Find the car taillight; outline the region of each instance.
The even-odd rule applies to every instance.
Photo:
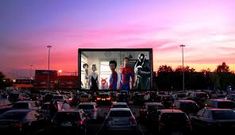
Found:
[[[129,120],[131,125],[136,125],[137,124],[135,118],[134,117],[130,117]]]
[[[22,127],[22,124],[20,123],[16,123],[15,127],[19,129],[23,128]]]
[[[84,120],[80,120],[79,124],[82,125],[84,124]]]
[[[111,97],[107,97],[109,98],[106,98],[106,100],[111,100]]]
[[[96,100],[101,100],[101,98],[97,97]]]

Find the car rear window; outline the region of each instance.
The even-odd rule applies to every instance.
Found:
[[[15,120],[21,120],[25,118],[28,112],[8,112],[10,113],[7,112],[5,113],[4,114],[0,116],[0,119],[4,119]]]
[[[230,109],[235,108],[235,103],[231,102],[218,102],[218,108],[229,108]]]
[[[111,111],[109,116],[112,117],[131,117],[132,116],[130,111]]]
[[[186,114],[182,113],[164,113],[161,117],[161,121],[166,122],[174,122],[172,121],[184,122],[189,119],[187,118]]]
[[[221,110],[219,111],[212,111],[212,115],[213,119],[218,120],[234,120],[235,118],[235,111],[233,110]]]
[[[127,105],[113,105],[113,108],[128,108]]]
[[[16,109],[28,109],[29,107],[28,103],[17,103],[13,105],[13,108]]]
[[[57,113],[54,119],[56,122],[72,121],[75,121],[80,120],[80,116],[78,112],[59,112],[61,113]]]
[[[79,105],[78,108],[81,109],[94,109],[94,105]]]

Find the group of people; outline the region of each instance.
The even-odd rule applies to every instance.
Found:
[[[128,90],[135,89],[139,90],[149,89],[150,87],[150,83],[151,71],[150,64],[148,60],[146,60],[146,56],[142,53],[138,55],[138,59],[135,64],[134,67],[130,66],[129,59],[128,57],[124,57],[123,60],[123,65],[121,65],[119,75],[117,71],[116,70],[117,66],[117,62],[114,60],[109,61],[109,65],[111,72],[111,74],[109,78],[109,82],[108,89],[111,90],[118,90],[116,89],[123,90]],[[86,64],[82,64],[85,71],[85,83],[82,85],[85,85],[85,88],[91,88],[89,89],[95,91],[99,89],[99,82],[98,75],[96,72],[97,69],[95,64],[92,65],[92,72],[89,76],[88,71],[88,64],[84,63]]]

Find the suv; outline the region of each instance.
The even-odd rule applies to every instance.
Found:
[[[59,133],[63,132],[67,133],[74,132],[80,134],[78,133],[85,135],[86,133],[86,118],[85,114],[83,110],[67,110],[65,111],[60,111],[56,113],[52,120],[52,130],[57,132]]]
[[[153,121],[158,118],[157,113],[157,111],[161,110],[159,109],[164,109],[164,105],[162,103],[158,102],[146,102],[142,108],[141,108],[139,113],[140,115],[140,120],[143,121],[147,120],[148,121]]]
[[[232,100],[220,99],[211,99],[207,102],[207,106],[209,107],[216,108],[221,108],[234,109],[235,107],[235,102],[231,101]]]
[[[191,100],[176,100],[174,103],[174,104],[176,108],[181,110],[187,114],[194,114],[198,112],[199,111],[199,107],[195,101]]]
[[[180,110],[176,109],[163,109],[159,111],[159,119],[158,128],[160,133],[162,134],[175,133],[179,133],[188,134],[192,131],[192,127],[191,122],[189,118],[185,113]]]

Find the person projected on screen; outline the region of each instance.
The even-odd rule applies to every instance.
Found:
[[[135,78],[134,73],[134,72],[133,68],[129,66],[129,59],[130,58],[126,57],[123,60],[123,65],[120,69],[121,78],[120,83],[120,90],[129,90],[134,87]]]
[[[150,66],[150,64],[148,60],[146,60],[146,56],[142,53],[140,55],[139,53],[138,59],[134,67],[135,73],[137,77],[136,80],[136,88],[139,90],[145,90],[150,88],[150,78],[151,74],[150,69],[151,71]]]
[[[89,77],[89,82],[90,90],[95,91],[99,90],[98,89],[98,74],[96,72],[97,69],[95,64],[93,64],[92,67],[92,72]]]
[[[111,60],[109,63],[109,66],[112,73],[110,76],[109,83],[109,89],[112,90],[117,90],[117,87],[118,75],[116,71],[117,63],[115,60]]]
[[[84,85],[84,88],[87,89],[88,89],[88,84],[89,80],[88,69],[89,67],[87,63],[85,63],[84,65],[83,63],[83,68],[85,71]]]

